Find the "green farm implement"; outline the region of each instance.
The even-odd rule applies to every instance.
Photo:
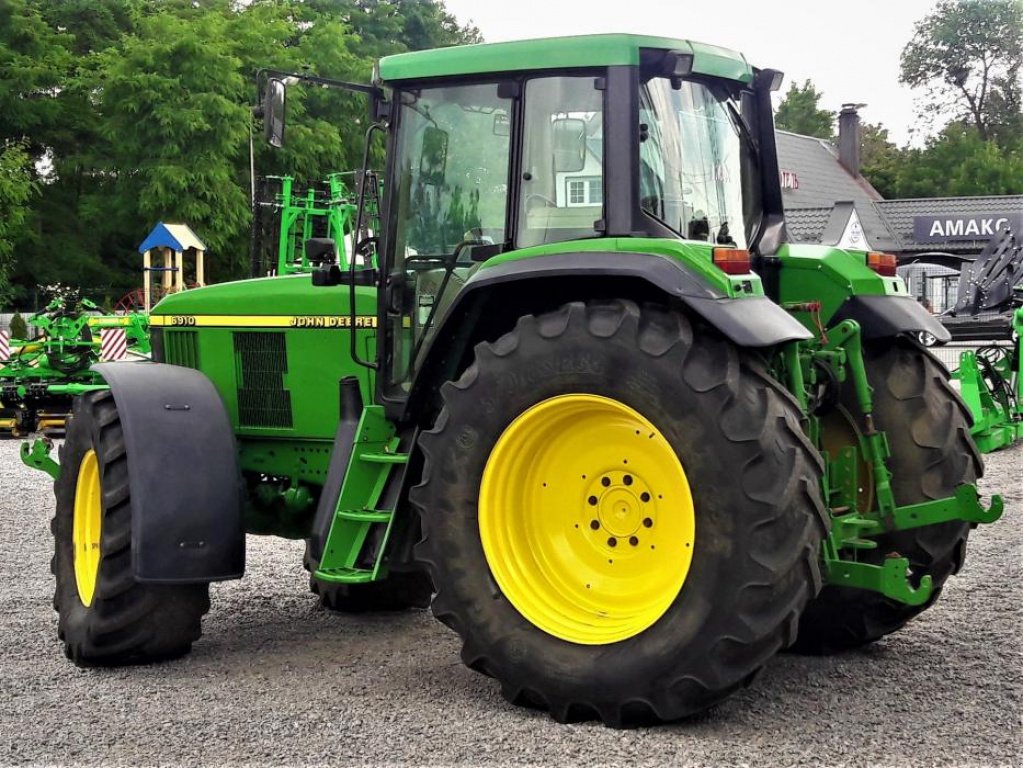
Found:
[[[57,295],[46,308],[28,319],[28,325],[36,329],[37,337],[31,340],[12,339],[5,345],[9,351],[0,361],[0,432],[15,437],[23,437],[38,431],[63,431],[73,396],[104,387],[103,378],[89,367],[110,355],[104,355],[103,333],[116,328],[115,337],[108,344],[118,358],[130,353],[136,356],[149,355],[148,319],[142,314],[100,315],[92,302],[73,295]]]
[[[328,175],[323,182],[298,189],[293,176],[269,176],[264,178],[265,186],[278,186],[279,190],[267,194],[257,203],[254,224],[253,276],[272,275],[287,275],[312,271],[321,257],[321,252],[310,248],[310,244],[330,242],[333,246],[327,254],[342,269],[347,269],[351,259],[356,258],[354,251],[357,241],[355,231],[358,208],[354,184],[363,180],[353,172],[336,172]],[[375,174],[367,174],[368,181],[376,189],[370,196],[366,226],[374,226],[378,216],[376,202],[379,198],[379,181]],[[276,245],[275,259],[266,258],[270,240]]]
[[[979,449],[986,453],[1004,448],[1023,438],[1023,377],[1021,373],[1021,361],[1023,354],[1023,308],[1017,308],[1012,316],[1012,346],[991,345],[961,353],[958,369],[952,375],[958,380],[961,395],[973,416],[972,435]]]
[[[952,374],[958,380],[960,392],[973,417],[972,434],[979,449],[985,453],[1001,449],[1023,438],[1023,380],[1021,376],[1021,356],[1023,341],[1023,246],[1013,232],[1009,228],[991,240],[975,261],[965,266],[960,276],[954,312],[958,315],[974,316],[984,312],[1011,312],[1011,341],[1010,345],[992,344],[960,353],[959,367]]]
[[[549,710],[557,720],[598,719],[610,725],[676,719],[704,710],[743,686],[780,649],[825,653],[863,645],[897,630],[935,602],[946,580],[962,565],[971,528],[1000,516],[1001,498],[982,503],[974,485],[983,470],[966,409],[942,367],[914,340],[922,332],[947,341],[948,332],[908,294],[892,255],[790,243],[786,233],[771,104],[782,73],[752,68],[739,53],[682,40],[616,34],[471,46],[386,57],[368,86],[266,71],[262,117],[272,146],[282,145],[289,83],[311,82],[365,94],[371,107],[363,170],[353,182],[355,213],[322,233],[294,223],[279,252],[279,276],[211,286],[168,296],[152,312],[153,363],[95,366],[107,388],[77,397],[57,469],[54,567],[61,640],[70,659],[82,666],[130,663],[183,655],[200,636],[211,582],[243,576],[246,532],[303,539],[312,588],[326,607],[349,612],[427,606],[461,637],[464,662],[498,681],[509,701]],[[380,182],[367,169],[372,146],[386,147],[386,171]],[[286,195],[281,208],[321,209],[319,202]]]

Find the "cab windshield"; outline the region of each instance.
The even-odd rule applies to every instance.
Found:
[[[685,239],[746,247],[753,240],[761,218],[757,150],[739,99],[723,86],[696,81],[683,81],[676,78],[652,77],[640,87],[640,205],[643,210]]]

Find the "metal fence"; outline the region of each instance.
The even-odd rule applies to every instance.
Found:
[[[960,357],[963,351],[970,350],[975,352],[979,349],[986,347],[1001,347],[1011,352],[1013,342],[1009,340],[1003,340],[993,341],[954,342],[941,346],[934,346],[930,348],[930,352],[941,361],[943,365],[951,371],[958,368]]]

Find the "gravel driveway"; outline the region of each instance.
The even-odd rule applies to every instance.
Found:
[[[495,683],[462,667],[456,637],[425,612],[372,616],[348,616],[321,611],[306,589],[299,543],[250,536],[247,578],[215,586],[202,640],[181,660],[147,667],[83,671],[66,661],[56,640],[50,575],[52,492],[45,476],[20,466],[15,441],[0,442],[0,584],[0,764],[206,765],[409,764],[687,765],[1013,765],[1023,764],[1020,724],[1023,694],[1023,535],[1023,445],[989,457],[985,492],[1002,492],[1008,504],[1003,520],[974,532],[965,570],[951,581],[938,605],[899,633],[865,649],[829,658],[777,657],[751,687],[697,720],[657,728],[616,731],[593,724],[560,726],[542,714],[511,707],[502,701]]]

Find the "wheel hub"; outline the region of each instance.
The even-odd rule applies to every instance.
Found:
[[[613,399],[585,394],[561,395],[536,404],[519,415],[498,439],[486,465],[480,490],[479,519],[481,541],[489,567],[504,595],[527,620],[555,637],[581,644],[605,644],[630,638],[654,624],[676,598],[687,576],[695,539],[695,516],[686,474],[672,446],[650,421],[631,407]]]
[[[645,527],[651,527],[653,520],[653,496],[644,482],[633,473],[612,471],[605,473],[594,473],[599,479],[589,488],[586,500],[587,505],[596,509],[596,515],[593,519],[598,520],[599,528],[593,529],[591,520],[590,529],[606,534],[617,539],[627,539],[639,537],[644,527],[644,521],[649,521]]]

